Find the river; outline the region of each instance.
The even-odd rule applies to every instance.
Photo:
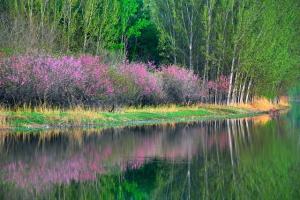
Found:
[[[51,130],[39,133],[12,133],[4,131],[0,132],[0,199],[8,200],[21,199],[175,199],[300,199],[300,104],[294,104],[289,111],[272,118],[268,115],[239,119],[217,120],[189,123],[170,124],[101,130]]]

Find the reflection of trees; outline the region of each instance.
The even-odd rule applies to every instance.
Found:
[[[26,141],[15,140],[11,138],[2,143],[3,156],[0,161],[1,171],[9,172],[5,180],[14,183],[18,187],[10,187],[11,192],[18,188],[38,190],[40,186],[43,192],[48,187],[48,196],[54,198],[58,195],[63,196],[67,199],[77,198],[82,199],[94,199],[98,197],[105,199],[178,199],[230,199],[234,198],[245,199],[255,196],[261,198],[270,195],[289,193],[296,195],[291,184],[294,179],[288,180],[291,176],[300,178],[296,172],[299,167],[295,166],[296,158],[290,159],[293,149],[288,146],[282,146],[282,140],[287,138],[276,133],[279,127],[283,132],[288,132],[284,123],[274,121],[267,123],[257,123],[251,119],[230,119],[170,126],[153,126],[108,130],[101,133],[88,135],[77,133],[76,139],[65,134],[56,137],[43,142],[37,137],[32,137]],[[272,194],[271,187],[278,187],[277,191]],[[280,180],[284,182],[288,187],[281,186]],[[279,174],[282,178],[278,179]]]
[[[277,135],[278,123],[274,121],[262,126],[251,127],[251,135],[249,131],[249,124],[252,121],[238,120],[227,120],[227,124],[229,143],[228,147],[226,151],[220,151],[219,145],[215,145],[215,148],[211,149],[208,154],[204,153],[194,157],[190,167],[191,175],[191,199],[250,199],[254,198],[263,199],[269,198],[272,199],[299,199],[300,195],[299,186],[299,176],[300,164],[295,145],[291,145],[292,138],[283,138],[286,140],[290,139],[288,143],[282,143],[282,137]],[[188,168],[190,161],[178,166],[173,174],[169,173],[172,166],[168,166],[162,173],[169,177],[176,177],[180,179],[171,183],[167,181],[159,179],[159,192],[155,193],[155,199],[188,199],[188,190],[182,190],[182,184],[186,178],[182,176]],[[287,133],[290,131],[285,129],[284,132]],[[206,140],[207,145],[210,140]],[[171,184],[173,189],[170,190]],[[170,178],[165,179],[170,180]]]
[[[199,124],[181,124],[171,127],[167,126],[163,127],[159,126],[141,127],[122,129],[113,129],[105,131],[100,134],[92,134],[86,135],[77,131],[73,133],[64,134],[60,135],[55,133],[56,137],[50,138],[43,140],[36,135],[28,136],[22,140],[17,137],[7,137],[1,146],[2,153],[0,165],[2,166],[1,171],[4,175],[4,181],[16,184],[17,187],[32,191],[44,191],[49,189],[53,184],[68,184],[73,181],[80,182],[96,180],[96,175],[110,173],[110,169],[116,167],[121,170],[126,170],[127,168],[136,169],[141,167],[153,157],[171,160],[185,160],[186,156],[190,161],[193,155],[201,151],[203,136],[210,124],[203,122]],[[214,139],[210,138],[209,149],[213,145]],[[222,149],[226,145],[223,140]]]

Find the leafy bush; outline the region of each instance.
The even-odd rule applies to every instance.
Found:
[[[112,82],[114,86],[114,91],[113,95],[110,96],[110,104],[119,105],[131,105],[136,104],[136,101],[139,93],[139,89],[135,83],[132,79],[129,79],[125,76],[124,76],[119,72],[115,69],[111,69],[110,71],[110,75]]]
[[[190,102],[194,102],[200,99],[203,95],[203,93],[200,86],[200,81],[199,76],[195,75],[193,71],[182,68],[173,65],[171,66],[166,66],[161,69],[160,73],[162,77],[163,81],[163,90],[166,94],[166,101],[169,103],[174,102],[179,103],[183,102],[185,103]]]

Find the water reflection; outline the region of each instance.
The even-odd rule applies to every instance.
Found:
[[[87,131],[81,130],[55,131],[49,132],[42,135],[37,134],[13,136],[9,134],[2,134],[0,146],[0,172],[2,180],[0,184],[0,198],[11,199],[17,198],[22,194],[26,194],[21,198],[72,199],[72,195],[84,199],[136,199],[195,199],[244,198],[254,195],[258,197],[264,197],[271,194],[271,187],[276,187],[283,195],[287,192],[298,195],[293,189],[297,184],[293,182],[293,187],[288,189],[278,183],[282,181],[290,181],[289,176],[299,169],[298,158],[291,139],[286,136],[289,132],[286,120],[282,118],[271,120],[268,115],[253,118],[241,119],[215,120],[195,123],[157,126],[150,126],[104,130],[100,131],[94,130]],[[258,188],[265,181],[271,181],[265,190]],[[289,175],[278,182],[276,175]]]

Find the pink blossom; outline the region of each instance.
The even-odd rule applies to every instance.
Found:
[[[121,65],[119,69],[121,74],[128,77],[128,78],[133,80],[136,85],[140,88],[141,92],[141,94],[146,96],[155,95],[159,95],[162,93],[160,85],[160,81],[156,75],[148,71],[148,66],[145,64],[139,63],[135,63],[133,64],[127,64]],[[153,68],[152,64],[150,68]]]

